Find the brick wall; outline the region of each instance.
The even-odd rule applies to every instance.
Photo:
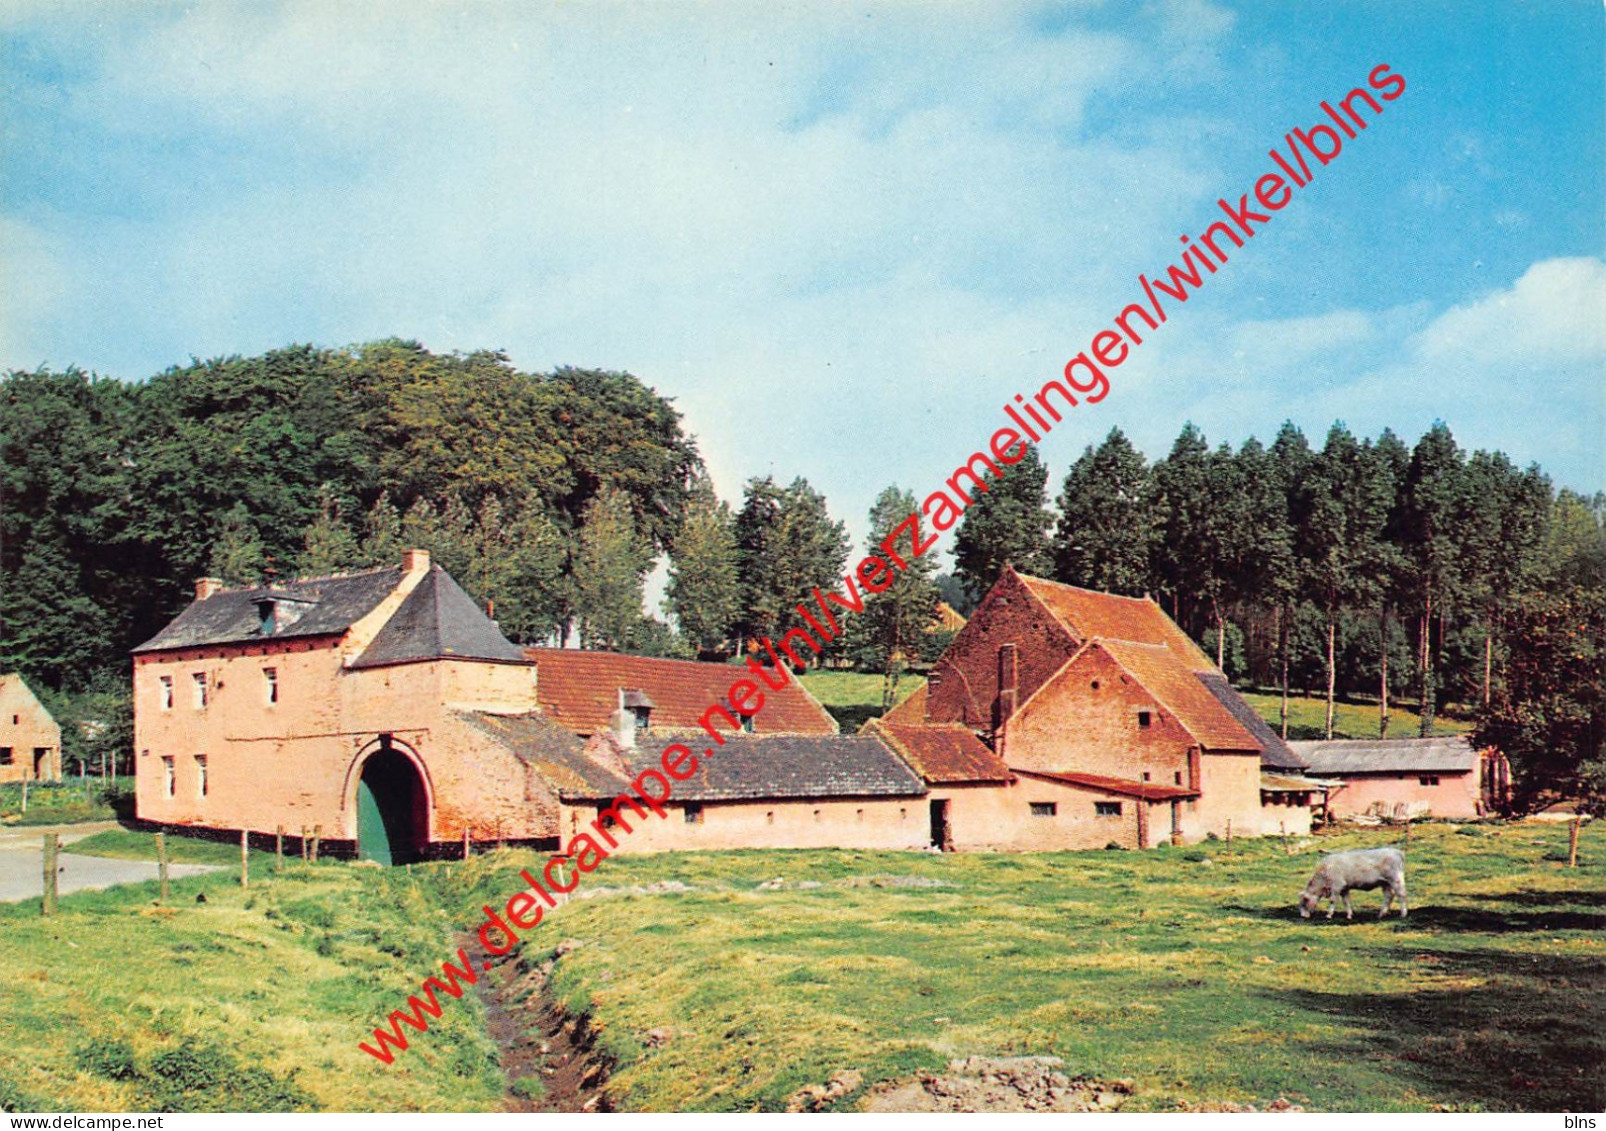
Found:
[[[660,820],[648,810],[648,819],[640,822],[628,807],[623,811],[634,832],[617,836],[621,853],[704,849],[787,848],[922,849],[929,843],[929,823],[926,799],[919,797],[891,799],[879,798],[806,801],[730,801],[702,803],[699,822],[688,822],[683,803],[666,805],[668,816]],[[563,843],[576,833],[588,831],[599,812],[595,805],[564,804],[561,824]]]
[[[1405,815],[1471,819],[1479,816],[1479,783],[1475,773],[1438,771],[1433,773],[1358,775],[1345,778],[1344,785],[1330,793],[1330,807],[1334,817],[1345,817],[1372,812],[1374,805],[1383,805],[1386,816],[1394,816],[1398,805],[1406,806]],[[1421,777],[1437,777],[1437,784],[1423,785]]]
[[[60,728],[19,677],[9,677],[0,684],[0,746],[10,750],[10,761],[0,763],[0,781],[61,780],[60,746],[61,742]]]

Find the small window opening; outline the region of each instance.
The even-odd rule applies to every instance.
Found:
[[[1090,685],[1092,690],[1096,691],[1100,689],[1100,680],[1093,680]]]
[[[698,824],[703,823],[704,817],[704,812],[702,804],[687,804],[683,810],[684,822],[690,824]]]
[[[208,758],[204,755],[197,755],[195,759],[197,770],[197,796],[204,799],[208,794],[209,787],[208,766]]]
[[[159,676],[160,702],[161,710],[171,710],[173,706],[173,681],[171,676]]]
[[[1122,802],[1100,801],[1095,803],[1095,812],[1096,816],[1117,817],[1122,815],[1123,807]]]
[[[12,747],[8,746],[0,747],[0,765],[8,765],[13,764],[14,758],[14,752]]]
[[[813,809],[813,818],[818,824],[822,819],[822,810],[818,809]]]
[[[773,811],[766,811],[766,824],[773,824],[774,822],[775,815]]]
[[[1423,786],[1437,786],[1440,780],[1437,775],[1424,775],[1419,778],[1419,784]]]
[[[1033,817],[1053,817],[1057,815],[1057,803],[1053,802],[1032,802],[1030,805],[1030,812]]]
[[[1182,773],[1178,771],[1174,773],[1174,780],[1175,784],[1180,785],[1182,784]]]
[[[271,667],[263,669],[265,684],[265,701],[270,705],[278,703],[278,677],[276,668]]]
[[[861,808],[856,810],[856,820],[860,821],[864,821],[865,810]]]
[[[1141,777],[1142,781],[1147,782],[1151,781],[1151,773],[1148,771],[1143,771]]]
[[[205,709],[208,703],[207,692],[207,678],[204,672],[192,673],[194,704],[195,709]]]
[[[612,814],[601,813],[599,810],[599,816],[598,820],[601,827],[606,829],[615,827],[617,823],[616,819]]]
[[[1150,726],[1152,721],[1152,715],[1150,711],[1139,711],[1137,716],[1138,718],[1138,726],[1141,728],[1146,728]]]
[[[752,734],[755,730],[755,717],[751,714],[741,714],[739,717],[742,731]]]
[[[170,799],[174,797],[176,780],[175,771],[175,759],[170,756],[164,756],[162,760],[164,777],[164,796]]]
[[[638,733],[650,731],[651,707],[638,706],[633,708],[635,727]]]

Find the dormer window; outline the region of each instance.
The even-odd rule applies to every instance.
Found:
[[[754,733],[755,729],[755,716],[751,714],[742,714],[738,716],[743,731],[747,733]]]
[[[259,623],[259,635],[264,636],[272,636],[278,634],[301,618],[310,606],[310,602],[279,596],[263,596],[255,602]]]
[[[621,690],[620,695],[621,708],[630,713],[634,720],[635,729],[638,734],[649,731],[651,724],[651,713],[655,705],[646,693],[638,690]]]
[[[277,627],[276,602],[272,600],[260,600],[256,604],[259,621],[259,633],[263,636],[272,636]]]

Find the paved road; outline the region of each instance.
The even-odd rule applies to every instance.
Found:
[[[13,902],[43,896],[43,833],[55,831],[64,845],[98,832],[117,827],[116,822],[97,822],[77,825],[0,829],[0,902]],[[136,861],[94,857],[63,852],[58,855],[58,890],[63,895],[76,890],[102,889],[119,884],[157,879],[157,864],[153,861]],[[217,870],[219,866],[170,863],[170,876],[175,879]]]

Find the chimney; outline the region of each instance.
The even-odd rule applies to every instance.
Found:
[[[1000,646],[998,652],[998,687],[995,724],[995,729],[1001,729],[1008,721],[1016,708],[1017,680],[1016,646],[1010,642]]]
[[[221,579],[210,577],[205,577],[195,580],[195,600],[204,601],[225,588],[225,582]]]
[[[429,570],[431,563],[430,554],[428,550],[414,548],[403,551],[402,560],[403,569],[406,574],[424,573]]]

